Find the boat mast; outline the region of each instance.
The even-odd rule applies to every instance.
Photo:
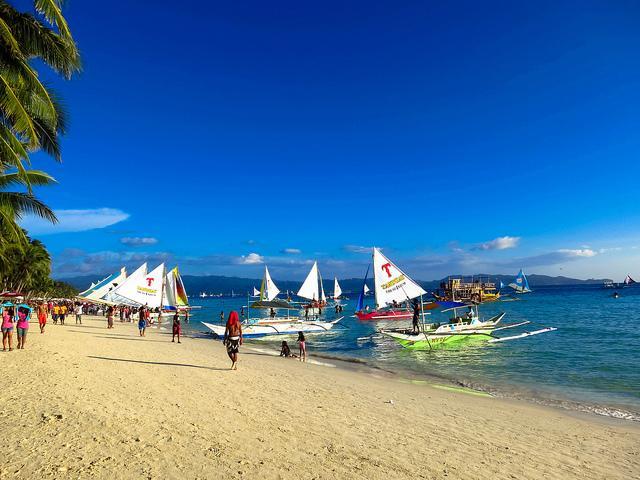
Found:
[[[374,280],[374,303],[375,305],[373,309],[378,310],[377,288],[376,278],[375,257],[375,247],[376,249],[375,245],[373,248],[372,255],[372,262],[374,266],[374,270],[373,274]]]

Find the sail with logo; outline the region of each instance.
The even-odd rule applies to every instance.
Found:
[[[125,304],[132,306],[141,306],[146,305],[148,308],[153,309],[162,307],[162,300],[164,293],[165,267],[164,263],[162,263],[149,273],[146,273],[147,265],[146,263],[140,267],[119,287],[110,295],[110,301],[114,303]]]
[[[356,312],[356,316],[361,320],[375,321],[379,320],[404,319],[411,318],[413,313],[409,306],[410,301],[425,294],[427,292],[377,249],[373,247],[374,289],[376,308],[373,312],[362,311]]]
[[[509,284],[509,287],[513,289],[516,294],[523,294],[530,293],[533,291],[529,287],[528,281],[522,269],[521,269],[516,277],[514,282]]]

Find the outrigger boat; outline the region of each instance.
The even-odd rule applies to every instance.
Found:
[[[322,278],[316,261],[314,263],[310,271],[298,292],[297,295],[310,301],[309,303],[302,305],[302,312],[306,317],[311,316],[317,316],[321,314],[322,309],[327,306],[327,298],[324,289]]]
[[[495,337],[495,332],[523,326],[531,322],[527,321],[501,326],[499,324],[506,314],[500,313],[486,320],[480,320],[477,306],[468,306],[469,311],[465,316],[457,316],[456,308],[468,307],[464,304],[460,304],[454,308],[454,317],[446,324],[431,323],[427,324],[423,322],[421,331],[416,332],[410,329],[381,329],[379,333],[394,339],[404,348],[416,350],[428,350],[452,348],[456,348],[466,344],[483,342],[494,343],[517,339],[558,330],[553,327],[549,327],[512,336],[504,337]]]
[[[364,300],[368,270],[364,280],[363,287],[359,297],[355,315],[359,320],[366,321],[393,320],[402,320],[412,318],[413,312],[408,307],[408,302],[427,293],[421,287],[381,253],[379,249],[373,247],[374,289],[376,309],[372,311],[364,310]],[[400,307],[404,302],[406,307]]]
[[[272,280],[267,267],[265,265],[265,274],[261,286],[260,299],[249,306],[254,309],[269,309],[271,314],[267,317],[248,318],[242,323],[243,338],[255,338],[278,335],[297,335],[299,331],[308,334],[323,333],[332,329],[343,317],[330,321],[308,321],[299,316],[290,316],[289,311],[297,308],[285,300],[276,298],[280,291]],[[225,326],[202,322],[203,325],[220,338],[224,337]],[[277,316],[277,310],[287,310],[286,316]]]

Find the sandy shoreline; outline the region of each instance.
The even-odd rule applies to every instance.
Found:
[[[229,362],[220,343],[204,338],[185,338],[181,345],[171,343],[169,334],[151,329],[145,339],[138,338],[135,325],[118,323],[109,331],[103,318],[85,318],[84,325],[49,326],[43,336],[32,322],[26,350],[3,353],[0,434],[2,455],[0,478],[477,478],[640,478],[640,428],[632,422],[604,421],[520,402],[465,394],[377,376],[279,358],[244,349],[238,372],[228,371]]]

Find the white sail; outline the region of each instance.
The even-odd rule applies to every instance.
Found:
[[[364,288],[363,290],[365,295],[367,295],[370,291],[369,287],[365,284],[364,283]]]
[[[327,298],[326,297],[323,284],[322,277],[321,277],[319,269],[318,270],[318,279],[320,287],[320,299],[321,301],[326,303]]]
[[[94,301],[103,300],[104,297],[116,289],[126,281],[127,275],[126,270],[123,266],[120,271],[106,278],[94,285],[93,290],[90,289],[87,294],[82,296],[87,300]]]
[[[251,296],[260,296],[260,291],[258,290],[254,287],[253,288],[253,295]]]
[[[320,297],[319,290],[317,261],[316,263],[315,261],[312,267],[304,282],[298,292],[298,296],[311,300],[318,300]]]
[[[394,300],[397,302],[403,302],[420,296],[426,294],[424,290],[386,257],[377,249],[377,248],[373,248],[374,279],[376,303],[379,308],[392,304]]]
[[[336,299],[340,297],[342,293],[342,291],[337,279],[337,277],[334,277],[334,293],[333,298]]]
[[[270,301],[274,299],[280,292],[276,285],[272,280],[269,273],[267,266],[265,264],[265,273],[262,284],[261,289],[260,295],[260,299]]]
[[[151,308],[157,308],[162,306],[163,286],[165,275],[165,266],[163,262],[151,272],[146,275],[142,276],[135,282],[130,283],[125,291],[118,290],[117,294],[139,305],[145,305]]]
[[[177,307],[176,281],[176,277],[173,269],[167,273],[165,278],[163,300],[163,306],[170,306]]]
[[[114,303],[124,303],[134,305],[135,303],[128,299],[129,298],[124,296],[119,292],[128,292],[134,288],[133,285],[142,279],[147,273],[147,263],[145,262],[129,276],[117,287],[111,291],[104,294],[104,296],[100,299]]]

